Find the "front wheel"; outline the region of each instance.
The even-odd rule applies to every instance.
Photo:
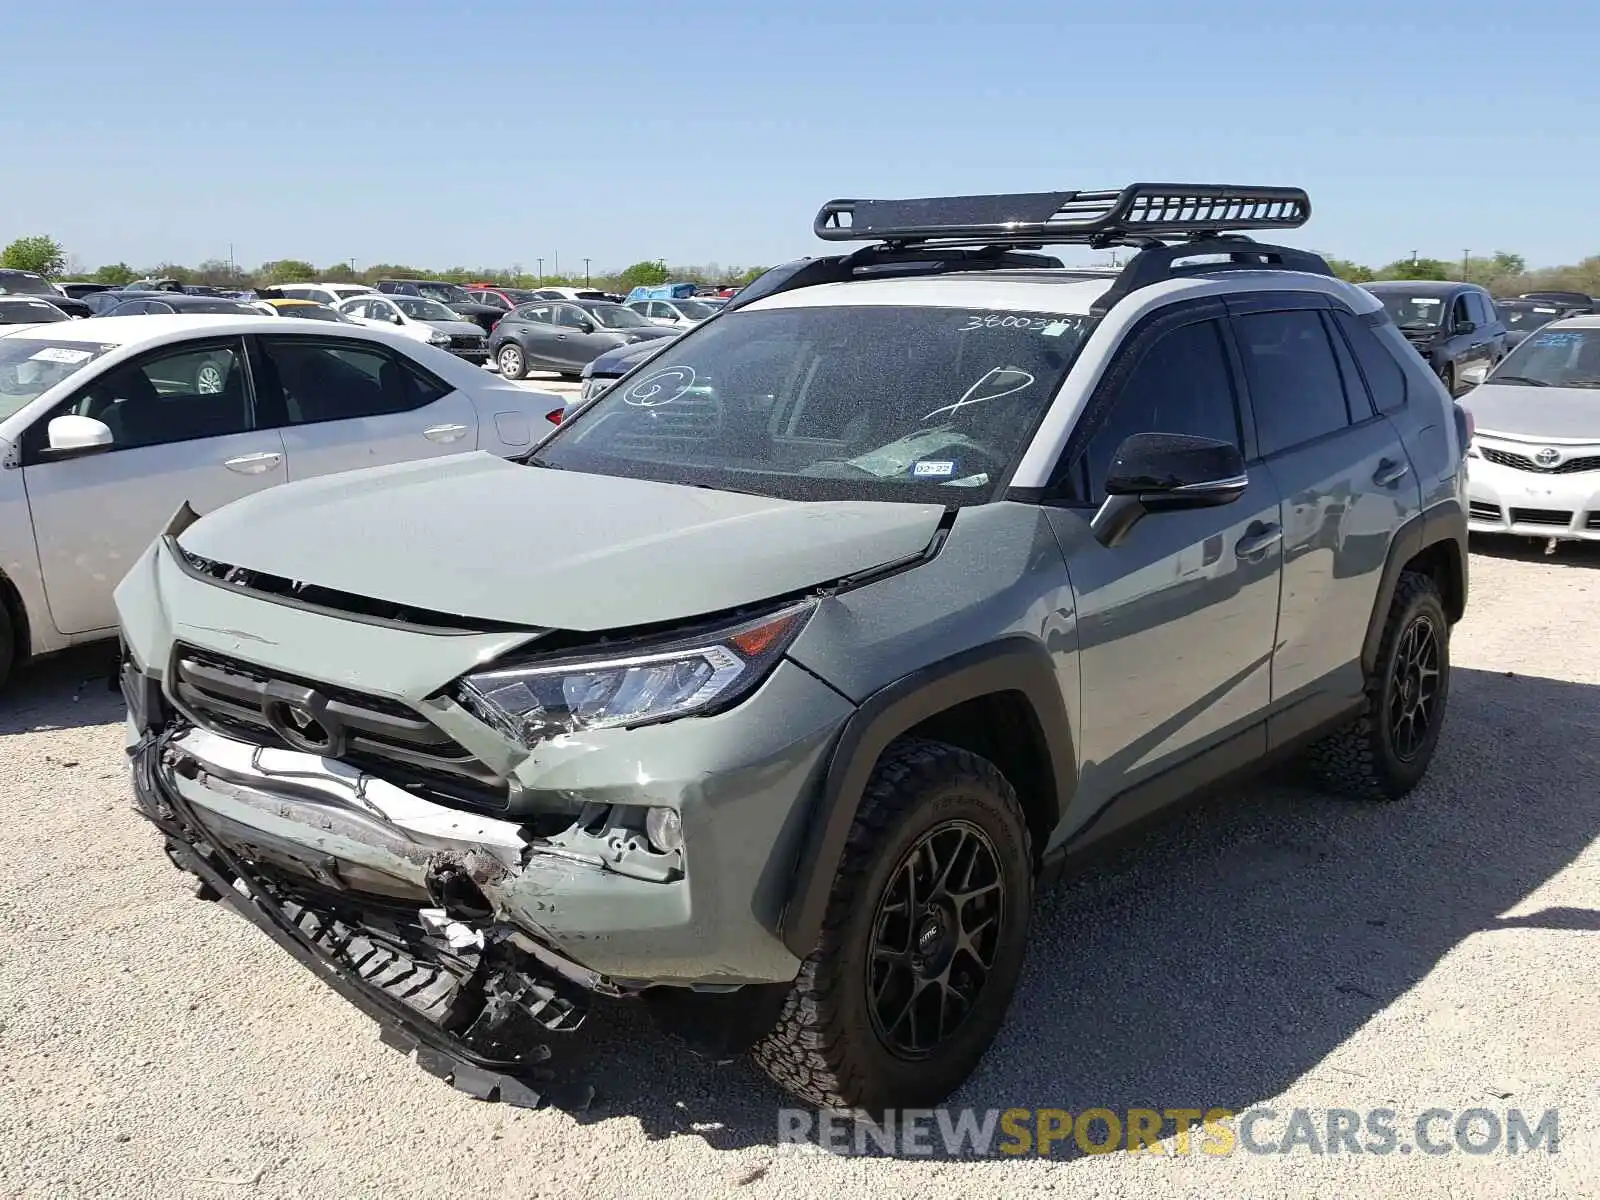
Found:
[[[516,343],[507,342],[501,346],[497,353],[496,360],[501,376],[509,380],[520,380],[526,375],[527,367],[524,355],[520,347]]]
[[[1030,914],[1033,878],[1029,833],[1013,789],[991,762],[945,743],[910,739],[891,745],[874,770],[847,840],[817,947],[804,963],[777,1022],[754,1048],[755,1061],[776,1083],[802,1100],[823,1107],[869,1111],[935,1105],[969,1077],[998,1032],[1021,968]]]
[[[16,648],[14,631],[9,612],[4,605],[0,603],[0,687],[4,687],[15,661]]]
[[[1308,755],[1314,768],[1337,789],[1367,800],[1396,800],[1406,795],[1419,783],[1426,772],[1438,742],[1447,705],[1450,679],[1449,644],[1450,627],[1437,583],[1428,575],[1407,571],[1401,575],[1384,627],[1375,669],[1366,687],[1367,711],[1359,720],[1311,747]]]

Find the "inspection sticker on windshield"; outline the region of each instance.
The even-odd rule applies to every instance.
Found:
[[[955,463],[951,460],[924,460],[916,462],[913,466],[912,473],[914,477],[949,477],[954,473]]]
[[[1047,324],[1039,331],[1042,336],[1052,337],[1056,337],[1060,336],[1067,331],[1070,327],[1069,323],[1064,321],[1055,321]]]
[[[44,347],[30,356],[31,360],[73,365],[80,364],[93,357],[93,351],[63,347]]]

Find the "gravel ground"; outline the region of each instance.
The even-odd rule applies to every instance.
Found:
[[[1560,1109],[1561,1152],[1518,1155],[1068,1155],[983,1160],[799,1156],[776,1151],[778,1094],[743,1064],[720,1067],[685,1058],[630,1011],[601,1011],[580,1035],[600,1095],[589,1112],[527,1111],[470,1101],[379,1044],[373,1026],[238,917],[192,897],[127,804],[116,700],[93,675],[97,657],[77,654],[33,669],[0,702],[0,816],[12,834],[0,887],[0,924],[10,943],[0,962],[0,1195],[39,1197],[619,1196],[623,1194],[976,1196],[1025,1191],[1104,1196],[1594,1196],[1600,1175],[1600,1003],[1600,603],[1600,547],[1547,557],[1508,549],[1474,555],[1472,611],[1455,638],[1450,720],[1429,781],[1407,802],[1377,809],[1336,801],[1285,775],[1186,814],[1040,901],[1028,969],[1005,1034],[953,1103],[987,1107],[1396,1108],[1400,1127],[1424,1108]]]

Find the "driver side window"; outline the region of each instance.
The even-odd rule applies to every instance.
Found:
[[[253,403],[245,371],[243,349],[235,339],[197,347],[193,343],[127,363],[100,376],[30,427],[25,446],[25,459],[34,463],[48,443],[48,421],[63,415],[85,416],[103,422],[112,432],[111,452],[247,432],[253,427]]]
[[[1137,361],[1123,374],[1114,395],[1068,475],[1072,499],[1095,506],[1104,499],[1104,482],[1114,455],[1126,437],[1141,433],[1171,433],[1205,437],[1232,443],[1243,451],[1237,401],[1218,320],[1203,320],[1161,332],[1137,354]]]

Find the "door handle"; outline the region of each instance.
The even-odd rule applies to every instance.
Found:
[[[1387,458],[1381,460],[1372,478],[1373,483],[1377,486],[1384,487],[1392,486],[1407,474],[1410,470],[1409,463],[1405,461],[1397,461]]]
[[[1236,556],[1242,558],[1253,558],[1282,540],[1282,530],[1280,524],[1253,522],[1247,529],[1246,533],[1235,545]]]
[[[423,431],[422,436],[430,440],[438,442],[450,442],[458,440],[468,432],[468,427],[460,424],[448,424],[431,427]]]
[[[223,465],[229,470],[243,474],[261,474],[272,470],[279,466],[283,458],[282,453],[270,452],[263,452],[233,458],[225,461]]]

